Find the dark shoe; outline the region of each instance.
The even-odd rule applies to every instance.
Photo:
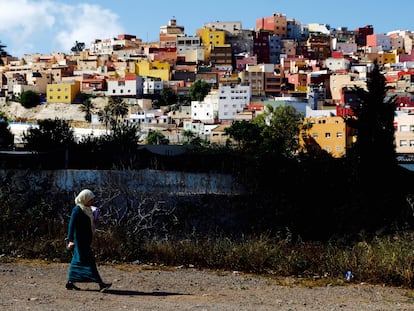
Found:
[[[103,282],[99,284],[100,292],[104,292],[105,290],[110,288],[112,284],[113,283],[105,283]]]
[[[66,289],[71,290],[80,290],[80,288],[76,286],[76,285],[69,281],[69,282],[66,283]]]

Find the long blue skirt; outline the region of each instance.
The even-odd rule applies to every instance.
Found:
[[[74,251],[69,270],[68,277],[68,281],[74,282],[94,282],[101,283],[102,280],[97,269],[95,257],[91,248],[85,246],[81,248],[75,245]]]

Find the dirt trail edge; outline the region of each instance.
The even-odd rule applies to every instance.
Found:
[[[340,285],[330,285],[318,287],[309,287],[294,285],[282,285],[274,278],[249,275],[232,271],[227,272],[181,268],[156,269],[138,265],[100,265],[98,268],[104,280],[114,284],[104,293],[99,292],[97,283],[77,283],[82,291],[66,290],[65,285],[69,264],[43,264],[28,262],[18,263],[0,263],[0,310],[32,310],[36,311],[59,310],[89,311],[116,310],[229,310],[233,311],[250,310],[279,310],[283,311],[304,310],[353,310],[357,311],[372,310],[393,311],[414,310],[414,290],[357,283]]]

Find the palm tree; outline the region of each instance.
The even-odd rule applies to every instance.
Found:
[[[196,135],[193,131],[189,130],[184,130],[182,133],[182,135],[188,145],[192,140],[194,140],[196,136]]]
[[[109,124],[111,124],[113,119],[111,107],[108,103],[107,105],[105,105],[104,109],[99,111],[98,114],[99,121],[105,125],[105,128],[107,132]]]
[[[127,105],[123,100],[121,97],[110,97],[109,102],[109,106],[111,110],[112,114],[114,118],[113,121],[118,124],[119,118],[123,118],[128,115],[129,110]]]
[[[82,103],[80,107],[79,108],[80,111],[85,113],[85,120],[89,123],[91,123],[92,117],[92,111],[94,108],[93,102],[92,101],[90,97],[87,97]]]

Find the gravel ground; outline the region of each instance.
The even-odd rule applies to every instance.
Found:
[[[279,279],[268,277],[254,276],[236,272],[201,270],[186,268],[174,268],[166,269],[150,267],[142,265],[102,265],[98,267],[104,281],[113,283],[112,287],[104,293],[99,292],[97,284],[91,283],[78,284],[82,291],[70,291],[65,289],[68,264],[47,264],[31,261],[15,263],[0,263],[0,310],[33,310],[37,311],[58,310],[90,311],[115,310],[227,310],[231,311],[254,310],[278,310],[282,311],[305,310],[377,310],[392,311],[414,310],[414,290],[357,283],[345,283],[341,285],[313,286],[304,286],[292,279]]]

